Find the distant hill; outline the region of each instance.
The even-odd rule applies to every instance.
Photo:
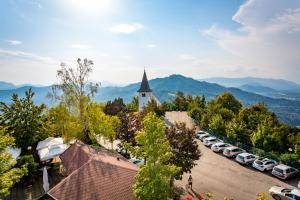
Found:
[[[245,91],[238,88],[228,87],[228,88],[214,83],[210,83],[203,81],[197,81],[197,80],[179,75],[173,75],[163,78],[157,78],[149,81],[149,83],[156,96],[161,102],[165,101],[169,101],[173,99],[177,91],[181,91],[186,94],[195,95],[205,95],[208,100],[223,92],[229,92],[233,93],[235,97],[241,101],[244,106],[248,106],[256,103],[263,102],[274,112],[278,115],[281,120],[291,125],[300,125],[300,101],[283,99],[276,99]],[[137,93],[140,83],[135,83],[122,87],[100,87],[99,91],[94,99],[97,101],[103,101],[112,100],[118,97],[123,98],[125,102],[129,102]],[[52,102],[46,98],[47,93],[51,91],[51,87],[33,87],[33,91],[37,94],[36,95],[34,100],[38,103],[44,102],[48,105],[52,105]],[[16,89],[0,91],[0,101],[9,102],[11,94],[15,92],[24,96],[24,91],[29,88],[24,87]]]
[[[2,81],[0,81],[0,90],[7,90],[16,88],[16,86],[14,84]]]
[[[276,79],[260,78],[252,77],[236,78],[232,78],[216,77],[214,78],[200,79],[200,81],[205,81],[211,83],[216,83],[226,87],[236,87],[238,88],[244,85],[258,85],[271,88],[276,90],[291,91],[300,91],[300,84],[298,84],[294,82],[281,79]]]
[[[275,98],[282,98],[292,100],[299,100],[300,102],[300,84],[299,84],[289,81],[281,79],[276,79],[256,78],[252,77],[238,78],[228,78],[219,77],[215,78],[199,79],[202,81],[206,81],[212,83],[216,83],[226,87],[234,87],[239,88],[246,91],[259,94],[270,97]]]

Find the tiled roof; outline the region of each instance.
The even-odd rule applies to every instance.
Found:
[[[148,82],[147,77],[145,70],[144,71],[144,72],[142,80],[140,87],[140,89],[136,92],[152,92],[152,90],[151,90]]]
[[[63,163],[70,174],[64,179],[50,190],[47,192],[52,198],[60,200],[74,200],[91,199],[112,200],[116,199],[130,200],[135,198],[132,188],[134,182],[134,178],[137,172],[138,167],[123,158],[117,159],[118,156],[114,153],[102,149],[100,150],[96,150],[84,144],[74,144],[60,156]]]

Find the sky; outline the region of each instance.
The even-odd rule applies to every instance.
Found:
[[[99,82],[108,81],[114,83],[128,83],[140,81],[145,68],[149,79],[167,76],[173,74],[180,74],[198,79],[210,77],[242,77],[249,76],[286,79],[300,83],[300,0],[294,0],[150,0],[1,0],[0,5],[0,81],[6,81],[18,84],[28,83],[46,85],[57,83],[56,72],[60,67],[61,61],[71,67],[75,67],[77,58],[87,58],[94,61],[94,65],[90,80]]]

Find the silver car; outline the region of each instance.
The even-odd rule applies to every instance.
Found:
[[[279,186],[274,186],[269,189],[269,190],[270,195],[276,200],[300,200],[300,191],[296,189],[290,189]]]
[[[234,146],[232,146],[225,148],[223,151],[223,155],[225,155],[225,156],[230,158],[237,157],[235,156],[239,154],[244,152],[246,151],[238,147]]]
[[[283,164],[278,164],[280,165],[275,166],[272,171],[272,174],[277,177],[281,179],[284,179],[285,180],[289,178],[293,177],[297,175],[299,171],[298,170],[294,168]]]
[[[226,143],[220,142],[216,143],[211,146],[212,151],[217,152],[221,152],[226,148],[232,145]]]
[[[207,137],[209,138],[205,138],[203,141],[203,144],[208,147],[209,147],[213,144],[219,142],[221,142],[221,140],[220,140],[215,137]]]

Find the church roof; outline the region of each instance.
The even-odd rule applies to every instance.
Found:
[[[141,83],[140,88],[137,92],[152,92],[152,90],[151,90],[148,82],[147,77],[145,70],[144,71],[143,78]]]

